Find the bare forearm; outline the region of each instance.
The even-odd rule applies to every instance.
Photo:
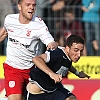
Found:
[[[0,37],[0,42],[1,42],[8,36],[6,35],[2,35],[4,36]]]
[[[42,54],[42,55],[34,57],[32,60],[37,67],[50,76],[50,78],[54,80],[56,82],[54,83],[59,82],[62,80],[62,76],[53,72],[46,64],[47,60],[47,58],[46,54]]]
[[[88,78],[89,80],[90,76],[89,76],[82,71],[78,72],[72,65],[71,68],[68,70],[80,78]]]
[[[82,6],[81,9],[85,12],[89,11],[88,10],[86,7]]]
[[[44,60],[42,58],[36,57],[32,59],[32,60],[37,67],[50,76],[51,75],[49,74],[54,72],[46,65]]]
[[[3,26],[0,30],[0,42],[1,42],[6,38],[8,34]]]

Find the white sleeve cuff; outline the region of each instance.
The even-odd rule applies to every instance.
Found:
[[[47,54],[46,64],[47,63],[50,61],[50,52],[46,51],[45,53]]]

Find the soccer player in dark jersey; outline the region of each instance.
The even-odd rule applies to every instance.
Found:
[[[77,97],[68,90],[64,88],[61,82],[62,79],[67,73],[69,71],[73,73],[79,77],[80,78],[87,78],[91,77],[89,76],[83,72],[84,71],[79,72],[72,66],[72,62],[77,62],[80,58],[83,52],[84,48],[84,41],[80,36],[74,35],[70,35],[72,36],[69,36],[66,42],[66,47],[58,47],[57,49],[53,50],[49,50],[44,53],[44,54],[34,57],[33,60],[34,63],[37,67],[31,70],[30,75],[29,82],[27,86],[26,99],[29,100],[77,100]]]

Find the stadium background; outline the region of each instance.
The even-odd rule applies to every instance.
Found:
[[[67,78],[64,78],[62,82],[63,82],[64,86],[67,88],[77,96],[78,100],[100,100],[100,56],[83,56],[77,63],[73,64],[77,69],[77,70],[81,71],[82,70],[91,76],[91,78],[89,79],[80,79],[76,76],[70,73],[69,73]],[[41,16],[42,18],[45,22],[49,28],[50,31],[52,35],[56,38],[56,32],[60,30],[55,30],[54,24],[59,20],[62,21],[64,19],[62,15],[63,15],[63,11],[61,10],[60,12],[54,11],[56,12],[51,12],[51,3],[50,6],[46,6],[45,4],[43,5],[37,5],[37,15]],[[6,46],[5,42],[0,42],[0,100],[4,100],[2,99],[5,98],[5,94],[4,81],[4,76],[3,67],[2,65],[6,58],[5,53],[5,46]],[[64,0],[70,2],[66,2],[67,8],[73,8],[75,11],[75,16],[77,20],[81,21],[83,11],[82,13],[81,6],[81,0]],[[2,6],[0,6],[0,13],[1,16],[1,11],[6,12],[3,10],[4,8],[8,10],[10,9],[8,3],[4,3],[6,4]],[[16,13],[18,12],[16,7],[16,3],[15,3],[12,1],[18,1],[16,0],[11,0],[13,3],[12,3],[14,11],[14,13]],[[2,20],[5,18],[1,18],[0,16],[0,21]],[[2,23],[0,22],[0,26],[2,26]],[[4,0],[2,0],[6,2],[8,1]],[[43,11],[41,14],[42,9]],[[39,0],[41,1],[43,0]],[[58,14],[59,12],[59,16]]]

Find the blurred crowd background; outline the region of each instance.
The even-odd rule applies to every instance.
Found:
[[[37,4],[36,9],[36,15],[42,18],[48,27],[50,32],[59,46],[65,46],[65,41],[70,34],[76,34],[84,38],[85,40],[85,46],[83,56],[100,56],[100,0],[36,0]],[[16,13],[18,13],[17,4],[17,0],[0,0],[0,26],[1,28],[4,24],[4,19],[7,14]],[[2,42],[0,44],[0,55],[6,55],[6,48],[7,38]],[[44,48],[46,47],[42,44],[40,44],[44,46],[42,47]]]

